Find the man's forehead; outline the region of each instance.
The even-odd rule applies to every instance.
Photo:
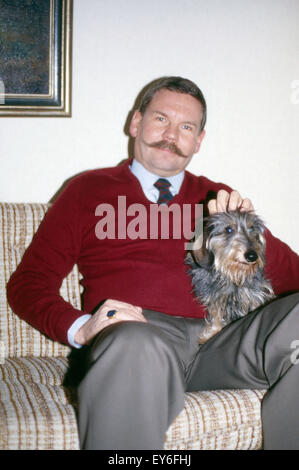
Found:
[[[166,89],[161,89],[156,92],[153,97],[149,104],[148,109],[152,112],[160,112],[166,114],[173,111],[180,113],[185,116],[187,120],[192,121],[196,120],[201,120],[203,112],[202,106],[200,102],[193,96],[188,94],[170,90]]]

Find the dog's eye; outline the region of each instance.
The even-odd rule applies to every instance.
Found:
[[[231,226],[227,226],[226,229],[225,229],[228,234],[230,234],[234,232],[233,228]]]

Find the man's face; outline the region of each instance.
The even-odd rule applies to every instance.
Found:
[[[198,100],[190,95],[172,91],[166,89],[162,89],[156,92],[143,115],[139,111],[135,111],[130,126],[130,135],[135,138],[134,149],[134,158],[142,164],[148,170],[160,176],[169,176],[174,175],[184,170],[190,161],[194,153],[198,152],[201,142],[205,135],[204,131],[200,132],[200,126],[202,118],[202,107]]]

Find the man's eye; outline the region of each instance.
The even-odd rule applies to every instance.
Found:
[[[183,129],[191,131],[192,129],[192,127],[190,125],[186,124],[184,124],[183,127]]]
[[[165,117],[161,116],[159,116],[155,119],[161,122],[164,122],[165,121]]]

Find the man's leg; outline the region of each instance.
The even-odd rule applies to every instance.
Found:
[[[144,311],[149,323],[129,322],[121,322],[105,329],[98,335],[91,348],[91,367],[79,387],[79,430],[81,449],[163,449],[164,440],[167,429],[179,412],[183,409],[185,386],[184,372],[190,361],[190,355],[194,355],[195,350],[190,347],[186,333],[185,320],[153,312]]]
[[[222,389],[245,388],[269,389],[262,403],[262,419],[264,443],[264,449],[299,449],[299,366],[295,365],[291,358],[294,351],[292,347],[294,340],[299,340],[299,294],[296,294],[277,300],[256,312],[250,314],[227,326],[218,334],[201,347],[190,368],[187,380],[187,391]]]

